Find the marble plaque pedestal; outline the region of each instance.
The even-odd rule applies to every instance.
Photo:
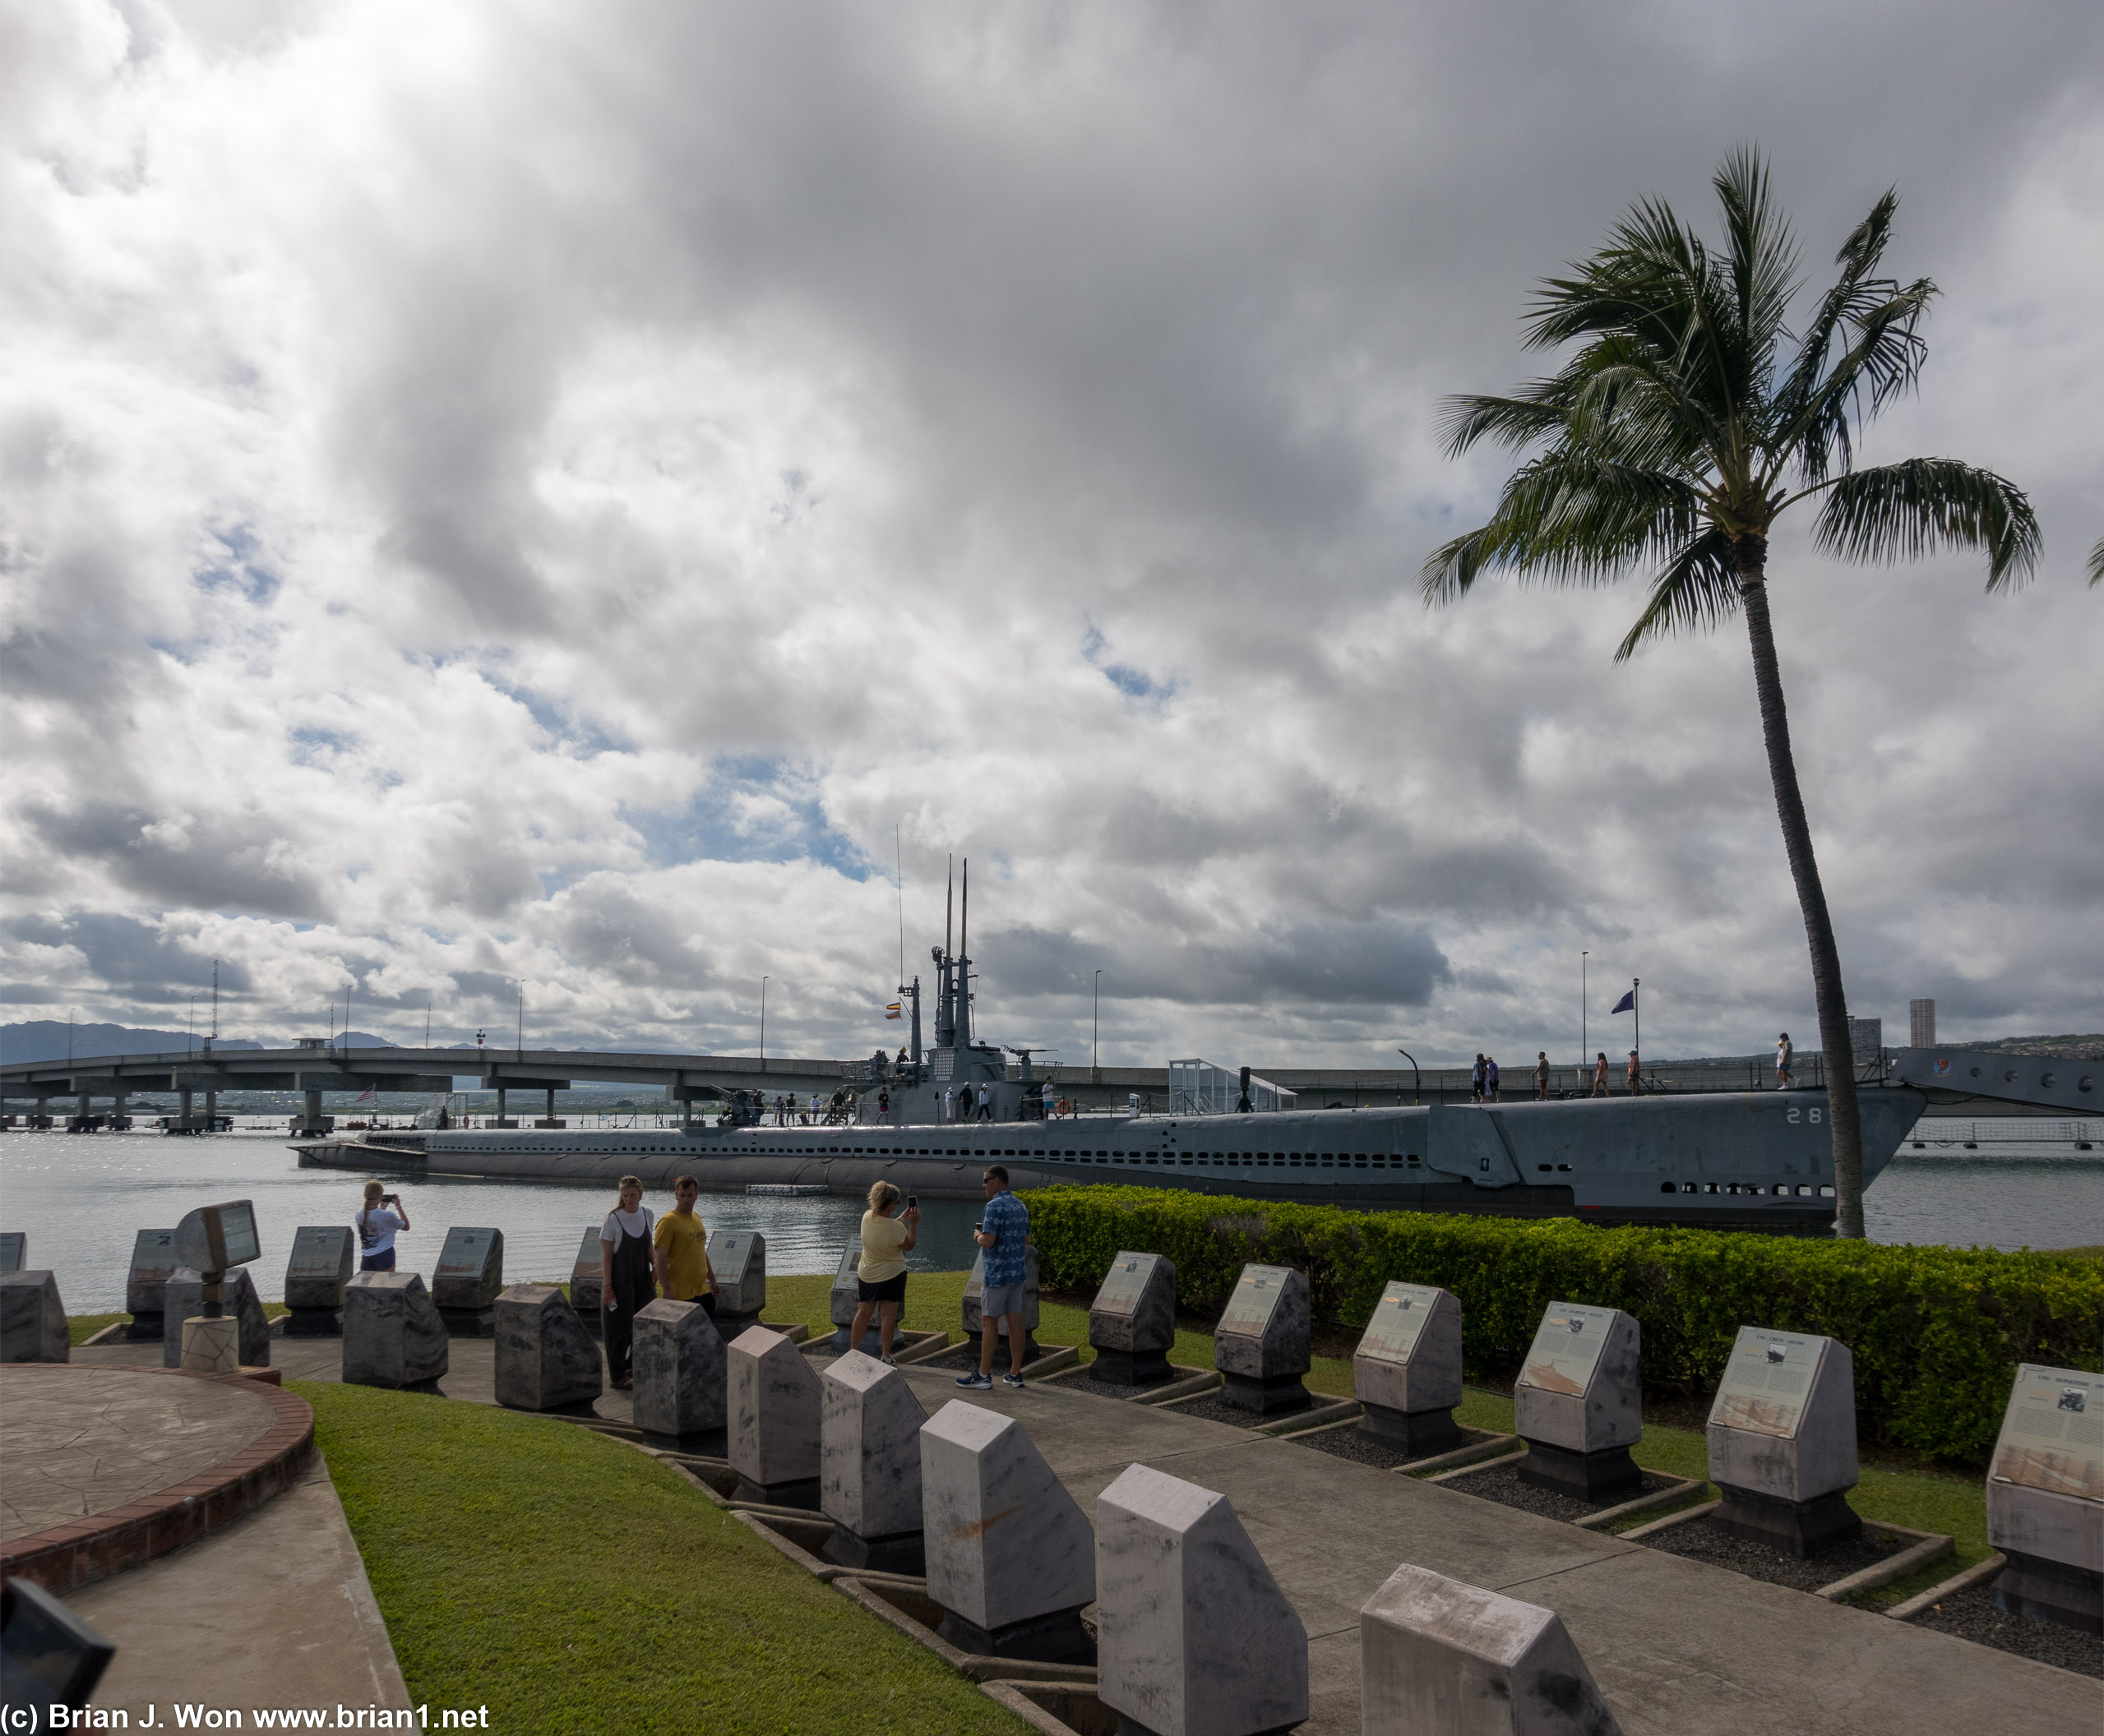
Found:
[[[600,1350],[585,1332],[562,1292],[554,1286],[518,1285],[502,1291],[495,1305],[494,1392],[498,1403],[508,1408],[538,1413],[590,1406],[604,1389]]]
[[[183,1321],[180,1341],[180,1367],[186,1370],[216,1374],[239,1372],[239,1321],[224,1315],[192,1318]]]
[[[1624,1494],[1633,1495],[1641,1491],[1642,1473],[1634,1462],[1627,1446],[1613,1447],[1584,1453],[1538,1440],[1529,1440],[1528,1452],[1514,1469],[1521,1481],[1592,1503]]]
[[[234,1267],[225,1271],[221,1281],[221,1314],[236,1326],[238,1364],[257,1368],[271,1364],[271,1326],[247,1267]],[[164,1293],[168,1305],[164,1322],[173,1323],[173,1331],[163,1338],[163,1364],[166,1367],[183,1366],[183,1323],[205,1315],[203,1275],[191,1268],[179,1267],[167,1280]]]
[[[1217,1395],[1223,1404],[1264,1416],[1271,1416],[1306,1408],[1312,1401],[1299,1373],[1262,1378],[1223,1373],[1223,1385]]]
[[[727,1375],[724,1342],[706,1312],[698,1303],[661,1298],[638,1310],[634,1319],[631,1418],[646,1434],[721,1452],[727,1444]]]
[[[1862,1522],[1847,1502],[1847,1490],[1834,1490],[1803,1502],[1719,1483],[1722,1503],[1711,1515],[1712,1523],[1731,1535],[1764,1544],[1801,1559],[1810,1558],[1861,1535]]]
[[[876,1311],[873,1309],[860,1345],[851,1346],[849,1341],[852,1322],[837,1326],[827,1342],[827,1347],[836,1355],[845,1355],[852,1347],[869,1356],[878,1357],[881,1354],[881,1323]]]
[[[53,1272],[48,1270],[25,1270],[0,1275],[0,1362],[67,1363],[70,1360],[70,1332]]]
[[[341,1373],[343,1382],[395,1389],[423,1387],[445,1377],[449,1369],[448,1338],[418,1273],[359,1272],[346,1286]]]
[[[289,1337],[340,1337],[343,1330],[341,1313],[336,1309],[295,1307],[288,1310],[284,1335]]]
[[[793,1342],[782,1335],[756,1325],[737,1336],[726,1346],[727,1458],[739,1475],[734,1499],[816,1511],[821,1508],[821,1447],[822,1395],[819,1376]]]
[[[1098,1347],[1089,1371],[1090,1378],[1107,1383],[1136,1387],[1162,1383],[1171,1379],[1175,1374],[1164,1350],[1127,1350]]]
[[[1429,1457],[1463,1445],[1463,1431],[1453,1420],[1451,1406],[1408,1413],[1387,1406],[1363,1401],[1364,1414],[1358,1424],[1357,1433],[1417,1457]]]
[[[1992,1583],[1990,1599],[1994,1607],[2005,1613],[2033,1620],[2052,1623],[2093,1635],[2104,1636],[2104,1571],[2088,1570],[2059,1561],[2004,1548],[2008,1563]]]

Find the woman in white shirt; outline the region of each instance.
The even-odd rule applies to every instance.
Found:
[[[363,1206],[354,1221],[362,1249],[361,1272],[391,1271],[395,1270],[395,1234],[411,1227],[400,1196],[385,1193],[379,1180],[367,1182],[363,1192]]]
[[[632,1322],[636,1313],[656,1298],[652,1261],[654,1214],[641,1204],[642,1183],[632,1174],[620,1178],[617,1206],[604,1221],[600,1239],[603,1263],[603,1326],[611,1386],[624,1389],[632,1387]]]

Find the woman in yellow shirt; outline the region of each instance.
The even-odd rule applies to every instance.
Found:
[[[901,1196],[896,1185],[881,1180],[872,1185],[867,1196],[869,1207],[861,1222],[862,1253],[858,1265],[858,1304],[848,1341],[851,1347],[859,1348],[874,1310],[879,1318],[881,1360],[890,1363],[897,1325],[903,1304],[908,1268],[904,1255],[914,1249],[920,1213],[918,1206],[909,1206],[899,1217],[891,1216]]]

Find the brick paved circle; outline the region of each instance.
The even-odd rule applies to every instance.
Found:
[[[5,1465],[5,1510],[0,1510],[0,1572],[32,1579],[60,1595],[149,1560],[229,1523],[289,1486],[313,1451],[313,1414],[303,1399],[257,1380],[140,1366],[84,1364],[0,1365],[0,1465]]]

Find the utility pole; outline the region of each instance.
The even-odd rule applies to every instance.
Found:
[[[1586,990],[1587,961],[1589,956],[1588,951],[1581,950],[1581,1050],[1579,1087],[1582,1095],[1584,1089],[1584,1073],[1591,1060],[1589,1048],[1589,1031],[1587,1021],[1588,1010]]]
[[[765,1071],[766,1057],[765,1041],[765,1013],[766,986],[770,977],[763,975],[761,982],[760,1064],[761,1070]]]

